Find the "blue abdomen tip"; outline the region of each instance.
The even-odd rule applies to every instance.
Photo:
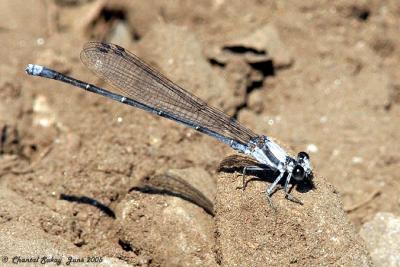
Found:
[[[40,75],[43,69],[43,67],[39,65],[32,64],[28,64],[27,68],[25,70],[27,74],[33,75],[35,76]]]

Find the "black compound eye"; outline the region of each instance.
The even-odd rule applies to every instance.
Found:
[[[296,165],[294,168],[292,173],[293,177],[296,181],[300,181],[304,179],[304,176],[305,172],[303,167],[299,165]]]
[[[303,158],[309,159],[310,158],[309,155],[305,152],[299,152],[298,155],[299,160],[300,159],[305,159]]]

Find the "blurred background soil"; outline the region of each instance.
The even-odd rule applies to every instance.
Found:
[[[380,211],[400,216],[400,183],[399,178],[400,140],[400,2],[396,0],[324,1],[230,1],[224,0],[176,1],[2,0],[0,4],[0,59],[0,219],[3,241],[12,243],[18,238],[27,249],[5,246],[2,251],[15,252],[49,251],[39,244],[31,245],[30,240],[41,240],[57,253],[80,256],[95,255],[106,257],[109,265],[191,266],[211,266],[220,264],[246,266],[245,257],[223,259],[232,249],[221,235],[235,231],[223,227],[239,216],[229,204],[241,200],[231,181],[235,174],[218,174],[217,169],[222,159],[234,153],[231,149],[213,139],[164,119],[60,83],[26,75],[23,70],[28,63],[45,65],[79,79],[110,88],[81,64],[78,53],[88,40],[100,40],[118,44],[133,52],[158,69],[173,81],[232,116],[257,133],[269,135],[290,151],[307,151],[311,157],[317,179],[326,193],[295,192],[296,197],[305,199],[305,210],[283,199],[283,194],[275,194],[280,206],[292,207],[295,212],[283,211],[293,217],[278,216],[278,220],[292,220],[295,213],[306,222],[307,218],[300,214],[306,210],[311,218],[309,227],[289,226],[288,236],[269,236],[268,242],[278,242],[280,237],[300,244],[304,241],[294,229],[311,229],[319,216],[339,216],[346,242],[355,242],[362,252],[366,244],[356,233]],[[216,214],[176,196],[148,194],[136,189],[142,184],[162,175],[180,177],[197,190],[185,192],[190,195],[201,193],[209,200],[199,200],[206,206],[217,200]],[[269,265],[320,265],[327,262],[319,259],[306,258],[262,260]],[[335,202],[319,215],[311,215],[313,201],[323,203]],[[287,251],[285,255],[302,254],[304,247],[287,243],[297,249]],[[312,239],[309,244],[325,246],[319,239]],[[266,216],[274,216],[268,208],[262,207]],[[333,257],[328,263],[346,264]],[[256,196],[265,201],[264,194]],[[254,216],[263,213],[256,209]],[[350,265],[365,265],[359,262]]]

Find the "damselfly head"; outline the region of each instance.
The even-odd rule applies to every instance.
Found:
[[[311,181],[313,177],[312,172],[312,168],[309,156],[306,152],[299,152],[297,157],[296,164],[293,169],[292,173],[293,179],[299,182],[302,181]]]

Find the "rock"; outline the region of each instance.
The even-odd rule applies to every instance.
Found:
[[[342,208],[340,199],[333,187],[320,177],[314,178],[316,182],[316,189],[300,194],[292,189],[292,194],[303,201],[304,205],[296,204],[285,199],[282,190],[275,193],[272,198],[276,211],[270,207],[265,196],[265,188],[269,183],[254,181],[249,182],[245,191],[233,189],[238,185],[236,174],[221,173],[218,181],[216,205],[216,222],[217,250],[223,266],[242,266],[245,262],[245,266],[325,266],[335,264],[339,266],[372,266],[368,253],[361,240],[348,220]]]
[[[69,258],[84,260],[78,264],[81,266],[93,266],[93,262],[87,262],[87,258],[92,256],[96,258],[96,255],[84,253],[67,241],[60,237],[49,234],[38,228],[29,224],[16,221],[10,221],[6,223],[3,223],[0,232],[0,255],[2,255],[2,260],[3,264],[21,264],[25,265],[27,260],[31,260],[29,266],[35,266],[46,265],[50,263],[63,266],[68,265]],[[97,266],[134,266],[116,258],[98,256],[98,259],[101,259],[101,263],[96,263]]]
[[[136,190],[146,193],[169,195],[179,197],[203,208],[209,215],[214,215],[213,203],[215,198],[216,190],[216,183],[208,173],[203,168],[190,168],[184,169],[170,170],[166,173],[144,177],[137,182],[137,185],[134,186]]]
[[[200,207],[179,197],[166,194],[147,194],[134,190],[123,200],[122,200],[117,209],[117,219],[121,225],[120,238],[126,243],[140,251],[140,254],[145,253],[151,254],[154,264],[164,266],[217,266],[214,256],[213,246],[214,242],[214,227],[213,218]],[[198,182],[212,179],[208,174],[203,175],[204,171],[199,171],[195,169],[187,170],[175,170],[170,172],[170,174],[178,175],[189,183],[194,181]],[[199,188],[207,188],[200,183]]]
[[[33,100],[32,107],[33,117],[32,121],[33,125],[38,126],[44,127],[46,128],[52,126],[56,121],[56,116],[54,111],[49,103],[48,98],[44,95],[39,95]]]
[[[107,36],[107,41],[111,43],[117,44],[123,47],[127,47],[131,44],[132,38],[129,27],[128,26],[125,22],[120,21],[116,23],[116,24],[112,29],[108,37]]]
[[[216,194],[216,181],[202,168],[196,167],[198,168],[192,167],[193,168],[179,169],[174,169],[167,172],[170,174],[175,175],[180,177],[197,189],[203,193],[211,202],[214,202]]]
[[[229,114],[233,114],[237,102],[232,94],[225,80],[214,72],[203,53],[201,44],[194,34],[185,28],[168,24],[160,23],[153,26],[149,32],[140,40],[139,49],[152,66],[157,66],[160,71],[177,84],[200,98],[209,104],[216,107],[221,108]]]
[[[225,64],[231,58],[227,52],[242,55],[249,64],[253,64],[265,62],[272,60],[275,68],[285,68],[291,66],[294,60],[288,49],[281,39],[277,28],[271,24],[267,24],[254,32],[246,36],[242,36],[236,39],[229,41],[223,45],[222,49],[211,49],[207,51],[210,57],[216,59],[216,61]]]
[[[374,218],[370,221],[365,223],[360,230],[361,237],[365,240],[372,259],[374,263],[377,267],[382,266],[389,267],[400,266],[400,218],[391,213],[381,212],[376,214]]]

